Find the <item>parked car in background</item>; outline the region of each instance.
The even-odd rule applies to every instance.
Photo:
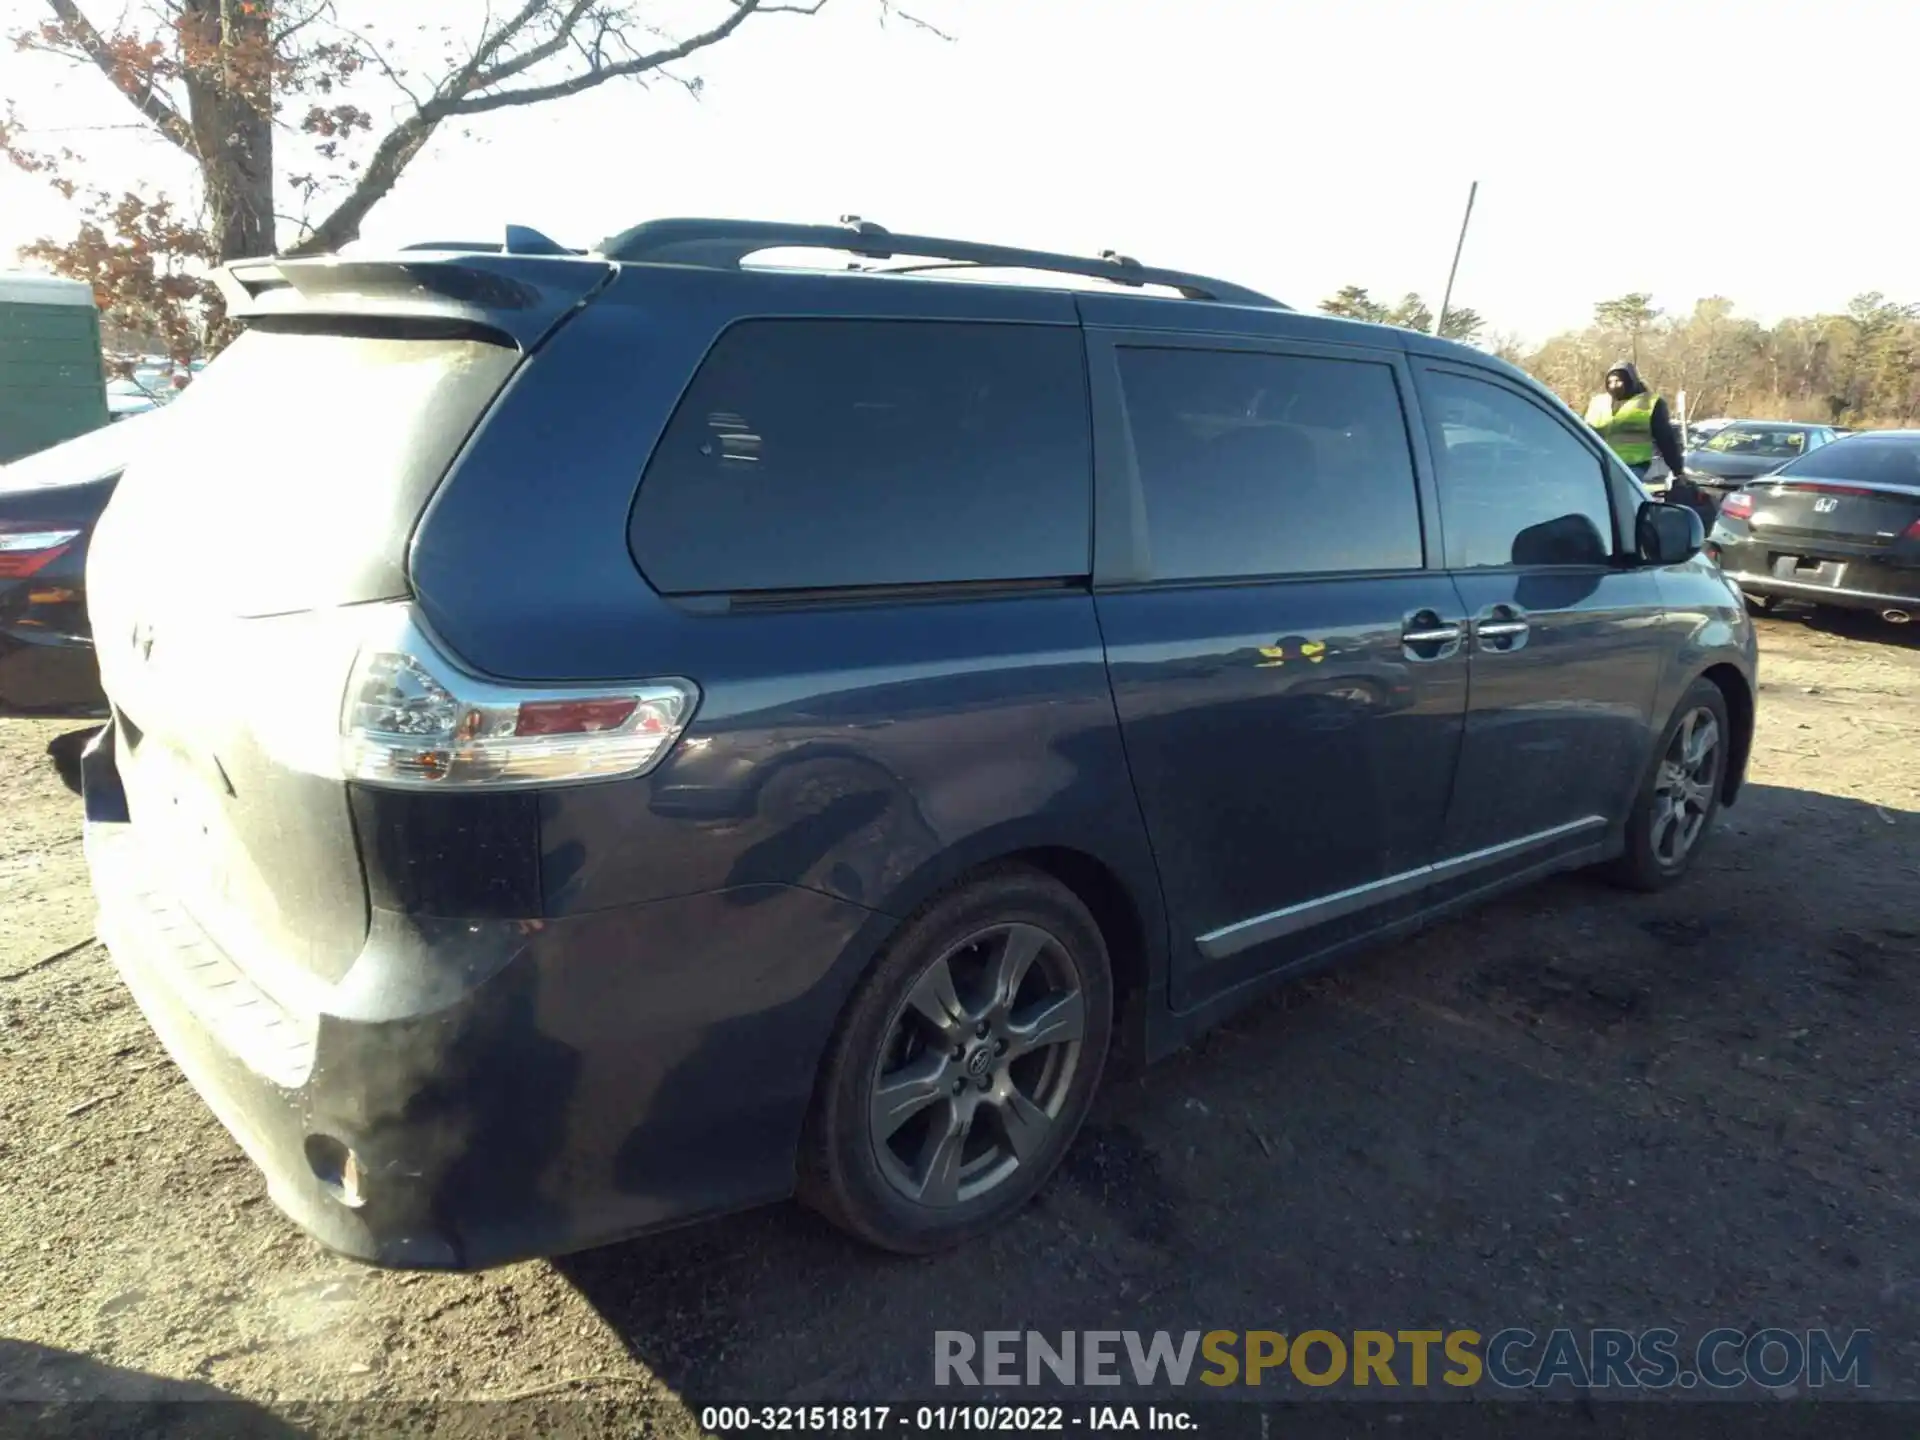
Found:
[[[1719,430],[1712,438],[1690,450],[1685,457],[1687,468],[1694,482],[1717,499],[1748,481],[1835,441],[1838,437],[1830,426],[1766,421],[1737,421]]]
[[[111,418],[117,421],[132,415],[146,413],[174,400],[206,365],[204,360],[196,360],[188,364],[176,364],[161,357],[135,357],[119,356],[110,361],[121,373],[107,383],[107,395]]]
[[[40,274],[0,272],[0,465],[108,424],[110,416],[102,364],[99,319],[92,290],[84,282]]]
[[[1709,544],[1726,574],[1763,609],[1779,599],[1795,599],[1838,608],[1876,611],[1892,622],[1905,623],[1920,611],[1920,430],[1857,433],[1843,438],[1729,494],[1723,502]]]
[[[1689,509],[1651,502],[1581,420],[1524,373],[1464,344],[1303,312],[1198,274],[857,228],[684,219],[640,225],[581,255],[521,231],[501,250],[241,262],[221,274],[231,316],[250,327],[207,369],[124,479],[95,536],[89,580],[113,722],[84,758],[87,846],[104,940],[170,1052],[269,1179],[273,1201],[334,1249],[387,1265],[472,1268],[589,1245],[794,1193],[869,1243],[922,1252],[1001,1226],[1062,1162],[1115,1044],[1160,1055],[1285,978],[1538,877],[1600,862],[1645,891],[1679,882],[1742,779],[1754,717],[1754,628]],[[846,271],[846,255],[1118,282],[1119,290]],[[755,269],[752,256],[800,247],[835,256],[815,271]]]
[[[1685,427],[1685,442],[1689,448],[1695,448],[1703,444],[1728,426],[1738,423],[1735,419],[1722,417],[1689,422]]]
[[[133,377],[121,377],[107,382],[107,399],[111,420],[118,421],[155,410],[171,397]]]
[[[86,603],[85,569],[91,534],[127,463],[149,437],[154,418],[144,416],[99,429],[0,467],[0,717],[97,718],[106,715]]]

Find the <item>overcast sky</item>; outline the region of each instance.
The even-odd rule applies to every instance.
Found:
[[[1920,201],[1906,69],[1920,39],[1920,9],[1907,0],[1620,0],[1607,6],[1560,0],[922,0],[959,41],[877,26],[872,0],[834,0],[823,17],[760,20],[701,61],[705,98],[616,84],[580,99],[490,117],[474,141],[447,136],[418,161],[367,224],[366,241],[490,237],[509,219],[581,244],[653,215],[708,214],[828,221],[850,210],[891,227],[1085,252],[1115,247],[1144,261],[1221,274],[1303,307],[1352,282],[1390,298],[1412,289],[1438,300],[1469,181],[1482,182],[1455,299],[1531,339],[1589,320],[1593,300],[1642,289],[1671,310],[1719,292],[1760,318],[1837,308],[1862,289],[1920,301]],[[0,92],[47,128],[122,122],[132,114],[97,75],[10,53],[0,55]],[[33,235],[69,229],[71,218],[38,180],[0,172],[0,260]],[[173,174],[163,145],[114,132],[50,135],[107,158],[103,179]],[[36,0],[0,0],[0,15],[33,15]],[[424,13],[449,8],[435,0],[394,0]]]

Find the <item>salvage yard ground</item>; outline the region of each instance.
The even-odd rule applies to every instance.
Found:
[[[472,1276],[382,1274],[324,1254],[277,1215],[259,1178],[166,1059],[94,942],[77,812],[42,753],[61,726],[0,721],[0,1397],[226,1395],[252,1401],[541,1397],[618,1405],[671,1433],[690,1429],[701,1405],[755,1399],[827,1402],[926,1394],[935,1328],[1349,1329],[1527,1325],[1866,1327],[1873,1330],[1875,1390],[1920,1399],[1920,650],[1909,633],[1869,620],[1828,629],[1791,617],[1761,621],[1763,694],[1751,784],[1690,883],[1662,897],[1628,897],[1581,876],[1561,879],[1291,990],[1142,1077],[1110,1084],[1060,1180],[1003,1235],[915,1263],[876,1257],[790,1205],[571,1258]]]

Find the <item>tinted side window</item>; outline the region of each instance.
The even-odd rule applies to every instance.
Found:
[[[1091,444],[1080,333],[1068,327],[839,320],[759,320],[734,325],[715,345],[670,422],[642,481],[630,531],[635,556],[651,582],[666,593],[733,592],[1084,576],[1090,572]]]
[[[1438,475],[1450,568],[1518,565],[1584,565],[1608,563],[1614,547],[1610,500],[1600,460],[1544,409],[1501,386],[1442,372],[1428,372],[1423,391]]]
[[[1118,355],[1129,423],[1143,490],[1152,572],[1156,578],[1208,578],[1421,568],[1424,563],[1419,508],[1403,412],[1391,367],[1381,363],[1230,351],[1124,348]]]

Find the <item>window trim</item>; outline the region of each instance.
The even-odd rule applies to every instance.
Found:
[[[1443,543],[1434,477],[1418,422],[1420,413],[1411,370],[1404,351],[1379,346],[1320,342],[1226,332],[1192,332],[1089,326],[1084,330],[1093,425],[1095,489],[1093,587],[1098,592],[1151,589],[1181,589],[1355,580],[1432,573],[1442,570]],[[1410,470],[1422,553],[1420,565],[1343,571],[1278,571],[1218,577],[1169,577],[1152,575],[1145,492],[1129,423],[1120,365],[1121,351],[1142,349],[1226,352],[1380,365],[1388,370],[1398,399]]]
[[[1082,408],[1077,412],[1088,443],[1086,568],[1074,573],[979,580],[926,580],[743,589],[665,590],[648,571],[636,539],[648,474],[707,366],[734,332],[756,324],[986,326],[1068,332],[1080,329],[1072,320],[993,315],[968,316],[912,313],[824,313],[802,310],[743,313],[729,318],[702,349],[686,375],[637,474],[625,525],[628,554],[643,581],[660,599],[689,613],[714,614],[807,607],[897,603],[915,600],[995,599],[1038,592],[1087,591],[1095,561],[1098,506],[1098,465],[1091,434],[1091,405],[1085,391],[1087,362],[1084,344],[1073,348],[1080,366]]]
[[[1420,398],[1422,440],[1431,453],[1438,494],[1439,445],[1433,428],[1438,424],[1438,406],[1430,403],[1429,375],[1466,379],[1494,387],[1525,403],[1561,429],[1577,445],[1586,451],[1594,465],[1612,527],[1608,560],[1603,562],[1559,565],[1531,565],[1469,566],[1456,563],[1450,548],[1443,551],[1446,570],[1463,573],[1492,574],[1550,570],[1557,573],[1610,572],[1619,568],[1624,555],[1623,535],[1630,532],[1630,524],[1623,522],[1617,458],[1580,422],[1553,397],[1551,405],[1503,374],[1467,363],[1426,360],[1416,367],[1415,386]],[[1444,500],[1437,502],[1444,520]]]

